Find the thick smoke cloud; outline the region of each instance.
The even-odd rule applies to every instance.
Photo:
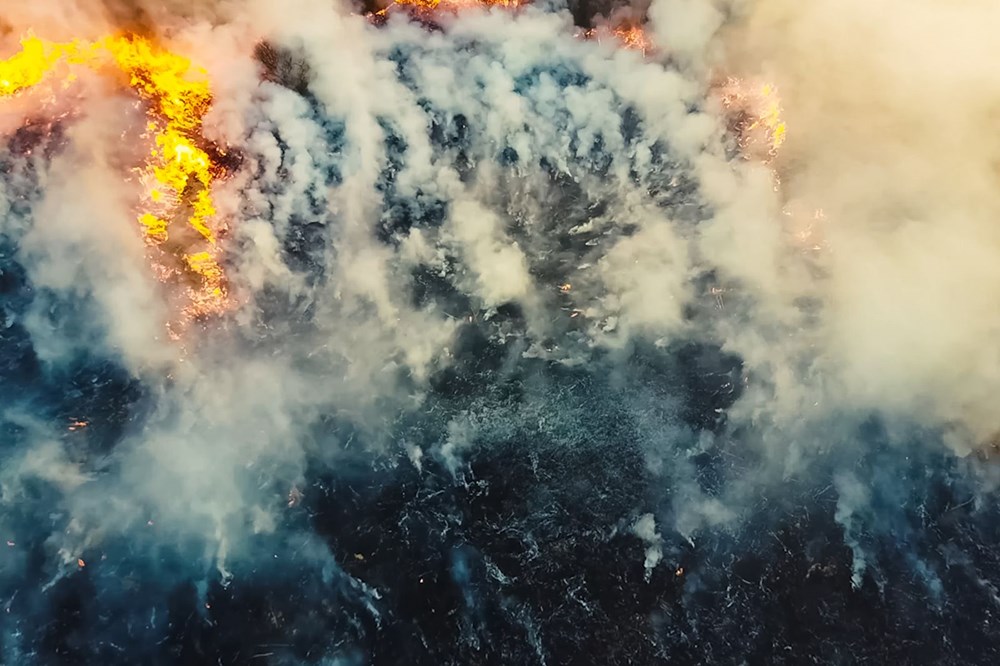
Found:
[[[918,623],[935,623],[943,636],[996,602],[994,470],[985,454],[999,427],[991,403],[996,383],[997,144],[986,128],[1000,93],[989,30],[1000,17],[990,5],[756,1],[544,6],[415,15],[395,10],[377,24],[350,5],[324,1],[107,2],[25,4],[5,14],[0,46],[6,55],[29,30],[47,39],[92,38],[126,28],[152,37],[207,69],[215,94],[204,137],[230,150],[229,172],[214,185],[232,310],[168,336],[183,296],[156,278],[135,219],[144,116],[129,92],[94,73],[1,102],[5,140],[0,187],[4,466],[0,476],[0,598],[6,604],[0,652],[8,663],[216,663],[368,663],[561,663],[599,654],[608,663],[751,660],[774,654],[786,643],[835,660],[873,654],[886,635],[851,606],[860,604],[899,629],[889,654],[906,661]],[[767,164],[739,146],[718,91],[727,76],[777,84],[789,139]],[[756,610],[811,584],[850,641],[816,635],[796,639]],[[581,36],[579,28],[644,19],[654,48],[647,54]],[[963,646],[925,646],[921,655],[974,656],[993,635],[984,628]],[[963,596],[970,610],[945,620],[938,611]]]
[[[998,147],[985,128],[995,110],[1000,81],[989,63],[996,51],[990,28],[998,14],[993,3],[925,3],[917,8],[895,3],[811,3],[807,9],[798,3],[766,1],[747,3],[740,18],[720,37],[727,50],[723,66],[740,73],[767,77],[781,88],[790,138],[777,163],[786,208],[808,244],[822,246],[816,261],[820,276],[809,289],[821,304],[816,369],[830,380],[825,399],[843,397],[848,408],[877,406],[889,413],[949,427],[951,443],[962,453],[988,445],[998,429],[992,405],[997,386],[993,308],[997,241],[994,229],[1000,203],[995,188]]]

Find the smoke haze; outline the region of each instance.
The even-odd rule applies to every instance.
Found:
[[[995,3],[665,0],[409,10],[396,5],[375,21],[358,5],[325,1],[41,2],[6,10],[0,26],[0,57],[14,55],[24,34],[59,41],[135,31],[205,69],[213,89],[202,137],[225,161],[212,185],[228,308],[179,324],[191,285],[162,278],[156,267],[195,236],[174,220],[167,249],[151,248],[135,220],[150,141],[143,104],[122,81],[83,69],[0,100],[0,301],[2,305],[0,525],[0,661],[7,663],[732,663],[935,659],[938,663],[992,663],[998,598],[994,396],[1000,388],[999,142],[989,128],[1000,112]],[[650,48],[626,48],[615,29],[642,24]],[[779,107],[785,140],[776,146],[768,106]]]

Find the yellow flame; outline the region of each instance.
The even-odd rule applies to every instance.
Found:
[[[786,123],[782,119],[780,101],[775,87],[771,84],[764,84],[761,88],[761,96],[765,103],[763,111],[759,118],[751,125],[750,130],[760,126],[767,128],[770,140],[772,154],[778,150],[784,142],[787,129]]]
[[[753,153],[758,144],[762,144],[769,157],[767,161],[775,157],[786,139],[787,126],[782,117],[782,109],[777,87],[770,83],[756,84],[734,77],[729,77],[720,87],[722,103],[735,121],[733,127],[741,147],[748,153]]]
[[[21,39],[21,50],[10,58],[0,61],[0,97],[14,95],[39,83],[61,62],[71,65],[85,65],[96,70],[112,64],[128,78],[128,84],[148,105],[149,122],[147,128],[154,138],[155,145],[143,170],[147,180],[154,183],[146,194],[145,209],[138,214],[138,221],[149,243],[160,244],[167,240],[172,220],[186,213],[188,225],[208,244],[209,250],[183,255],[185,266],[201,278],[201,288],[192,292],[192,315],[223,311],[228,305],[224,276],[217,259],[217,238],[211,224],[217,211],[210,194],[216,168],[209,155],[198,145],[202,120],[211,103],[211,88],[206,72],[194,67],[187,58],[160,48],[144,38],[128,35],[111,36],[94,42],[46,42],[32,35]]]
[[[10,58],[0,63],[0,95],[8,96],[39,83],[51,67],[63,57],[62,51],[46,44],[37,38],[29,37],[21,41],[22,50]]]

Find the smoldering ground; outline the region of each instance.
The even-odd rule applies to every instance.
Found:
[[[36,3],[5,16],[10,35],[90,38],[123,26],[155,36],[208,70],[215,95],[204,134],[239,155],[238,166],[214,188],[220,217],[227,219],[223,266],[237,306],[171,340],[165,330],[177,301],[150,269],[133,211],[137,193],[127,141],[143,123],[128,92],[86,76],[72,91],[73,115],[53,120],[20,97],[3,156],[3,292],[2,651],[8,663],[613,663],[889,660],[988,663],[996,644],[996,472],[987,453],[991,435],[991,143],[974,140],[997,90],[987,68],[986,6],[912,11],[902,35],[884,13],[831,13],[828,4],[655,2],[649,7],[476,9],[418,17],[395,11],[378,27],[345,4],[301,0],[295,3]],[[713,89],[721,73],[778,83],[789,139],[769,165],[743,159]],[[656,51],[646,54],[579,37],[580,12],[608,20],[626,10],[644,16]],[[931,44],[935,13],[967,29],[967,47],[926,58],[949,66],[909,68],[914,43]],[[888,55],[858,64],[888,42]]]

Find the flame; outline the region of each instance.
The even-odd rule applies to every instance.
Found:
[[[89,421],[74,418],[70,420],[70,423],[67,430],[73,432],[85,428],[89,425]]]
[[[185,255],[185,260],[189,269],[201,278],[202,289],[192,293],[192,301],[189,311],[196,316],[204,316],[217,311],[218,305],[226,301],[226,291],[224,274],[215,256],[208,251]]]
[[[515,8],[525,4],[524,0],[395,0],[393,4],[404,6],[410,6],[425,9],[459,9],[467,7],[474,7],[478,6],[485,7]]]
[[[583,33],[584,38],[601,40],[602,36],[609,35],[619,43],[624,49],[638,50],[645,56],[653,50],[653,43],[642,26],[637,24],[623,23],[613,28],[607,29],[592,28]]]
[[[34,37],[29,37],[21,40],[21,51],[7,60],[0,63],[0,96],[9,96],[39,83],[54,64],[64,57],[62,49],[49,45]]]
[[[782,117],[781,101],[776,86],[770,83],[754,83],[735,77],[729,77],[719,88],[722,103],[731,118],[730,126],[736,135],[740,147],[748,157],[757,154],[762,147],[766,153],[765,162],[770,162],[778,153],[786,138],[787,126]]]
[[[194,67],[187,58],[167,51],[138,36],[118,35],[96,41],[46,42],[30,34],[21,40],[21,51],[0,63],[0,97],[10,97],[40,83],[58,64],[83,65],[95,70],[102,70],[113,64],[127,79],[127,83],[147,105],[148,131],[155,142],[148,161],[140,170],[142,182],[149,183],[137,219],[150,246],[162,245],[170,238],[171,222],[186,215],[188,227],[196,232],[207,249],[189,253],[181,252],[182,265],[197,277],[200,284],[189,289],[190,304],[184,311],[190,317],[222,312],[230,306],[223,272],[218,260],[217,233],[214,229],[216,210],[211,194],[212,183],[219,170],[201,144],[202,119],[210,107],[212,96],[207,73]],[[162,277],[171,272],[155,266]]]
[[[753,82],[735,77],[728,77],[724,82],[715,86],[729,119],[729,128],[735,134],[738,144],[746,159],[760,159],[771,171],[775,192],[780,192],[782,182],[780,169],[773,163],[787,137],[787,125],[783,119],[781,101],[777,87],[769,82]],[[823,252],[827,246],[823,231],[827,225],[826,214],[822,208],[811,208],[802,201],[784,201],[782,208],[782,225],[792,246],[807,254]]]
[[[379,20],[384,19],[393,8],[397,7],[421,14],[428,14],[440,10],[455,12],[462,10],[476,7],[514,9],[529,4],[530,0],[393,0],[388,6],[369,15],[372,19]]]
[[[652,43],[645,31],[641,26],[636,25],[632,26],[620,26],[614,29],[612,33],[622,44],[625,48],[639,50],[645,55],[652,49]]]

